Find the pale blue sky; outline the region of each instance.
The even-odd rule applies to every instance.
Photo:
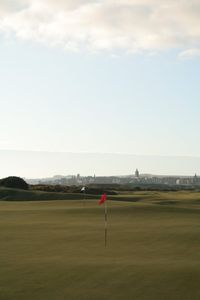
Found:
[[[51,151],[129,153],[133,154],[162,155],[199,155],[200,151],[199,133],[200,93],[199,81],[200,75],[200,59],[180,60],[175,52],[170,52],[155,56],[135,55],[123,55],[114,58],[108,53],[91,54],[87,53],[67,53],[60,50],[15,41],[10,44],[1,39],[0,58],[0,83],[1,114],[0,125],[2,130],[0,144],[2,149],[42,150]]]
[[[49,152],[25,151],[16,151],[0,150],[0,176],[4,177],[11,175],[19,176],[29,178],[35,178],[50,177],[56,175],[74,175],[78,174],[92,176],[96,173],[96,176],[108,175],[133,175],[137,166],[142,174],[146,173],[166,175],[176,175],[193,176],[196,172],[199,176],[200,164],[200,157],[187,157],[173,156],[169,157],[163,156],[144,156],[121,154],[86,154]]]
[[[185,156],[199,156],[200,150],[199,132],[200,94],[199,80],[200,76],[200,51],[198,47],[200,38],[194,28],[199,19],[192,11],[197,3],[193,0],[188,8],[185,1],[179,1],[179,7],[170,1],[169,8],[177,11],[175,28],[179,28],[180,36],[175,35],[168,18],[169,11],[156,0],[143,1],[143,7],[138,10],[136,0],[129,3],[118,0],[117,4],[109,0],[109,6],[102,0],[96,6],[88,1],[77,0],[75,9],[75,2],[68,0],[63,8],[65,15],[62,19],[60,12],[65,2],[46,1],[17,0],[18,6],[7,5],[6,1],[0,5],[0,98],[1,105],[0,116],[0,149],[83,153],[116,153],[146,155]],[[151,10],[157,9],[153,21],[146,16],[145,4],[151,2]],[[193,21],[186,30],[184,20],[187,16]],[[45,23],[52,13],[55,18],[55,23]],[[68,15],[76,12],[77,22],[72,21]],[[106,13],[111,13],[112,19],[102,20]],[[123,6],[124,15],[119,14],[118,5]],[[131,19],[134,20],[134,31],[129,28]],[[158,166],[157,173],[168,173]],[[125,29],[123,20],[130,18]],[[63,26],[70,25],[71,32]],[[163,31],[168,28],[167,37]],[[178,16],[181,9],[182,15]],[[91,17],[95,17],[95,22]],[[114,31],[116,26],[118,31]]]

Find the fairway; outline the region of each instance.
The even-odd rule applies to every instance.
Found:
[[[200,194],[196,193],[193,198],[192,194],[181,193],[175,198],[174,193],[166,194],[165,198],[159,195],[148,198],[144,193],[144,201],[133,202],[117,201],[108,201],[108,247],[104,249],[104,211],[103,206],[98,206],[97,200],[79,201],[60,200],[56,201],[32,202],[0,202],[0,300],[62,300],[66,299],[73,300],[162,300],[200,300],[200,294]]]

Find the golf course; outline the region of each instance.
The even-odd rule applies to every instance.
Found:
[[[108,209],[108,239],[106,249],[104,243],[104,205],[98,206],[98,198],[84,200],[81,194],[78,199],[34,201],[0,201],[0,300],[65,300],[135,300],[200,300],[200,193],[183,191],[177,192],[165,192],[141,191],[130,193],[123,193],[117,196],[108,197],[107,203]]]

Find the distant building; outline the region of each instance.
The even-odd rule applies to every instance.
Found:
[[[199,182],[197,174],[195,174],[193,178],[193,183],[196,184]]]
[[[135,177],[138,178],[139,178],[140,175],[138,169],[136,169],[135,173]]]

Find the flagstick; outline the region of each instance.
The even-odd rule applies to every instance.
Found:
[[[107,201],[104,202],[105,214],[105,249],[107,246],[107,224],[108,226],[107,222],[108,224],[107,219]]]
[[[85,190],[84,188],[83,195],[83,206],[85,206]]]

